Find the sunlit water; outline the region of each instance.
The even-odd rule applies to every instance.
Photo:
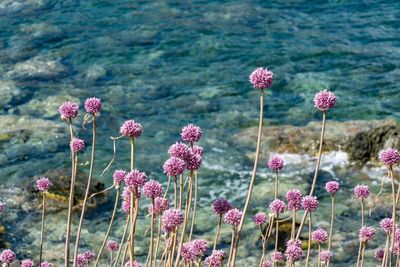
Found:
[[[289,124],[302,125],[311,120],[320,120],[320,113],[313,108],[312,97],[319,89],[330,88],[338,95],[338,104],[328,116],[337,120],[399,118],[400,92],[398,88],[400,49],[399,31],[400,3],[396,1],[312,1],[91,1],[52,1],[40,0],[22,1],[0,0],[0,77],[3,86],[12,84],[13,92],[3,96],[1,114],[28,116],[59,122],[57,108],[61,102],[68,99],[84,101],[85,97],[96,96],[102,98],[104,107],[99,120],[99,138],[97,148],[96,177],[110,184],[110,174],[100,177],[100,173],[112,156],[112,144],[109,137],[118,135],[118,129],[125,119],[135,119],[144,125],[144,133],[136,144],[137,167],[160,181],[167,180],[162,173],[162,164],[167,158],[167,147],[178,139],[181,127],[190,122],[200,125],[205,133],[201,144],[205,149],[204,163],[200,173],[201,197],[200,223],[197,232],[201,236],[213,234],[214,222],[208,221],[210,203],[217,196],[229,197],[238,207],[242,206],[252,164],[244,155],[249,148],[238,147],[233,136],[243,128],[257,124],[258,112],[258,95],[248,82],[248,75],[255,67],[266,66],[273,70],[275,78],[271,92],[266,96],[265,115],[267,124]],[[4,150],[1,166],[2,185],[12,186],[49,169],[69,166],[67,126],[64,131],[48,138],[52,146],[36,151],[21,144],[14,144],[12,151],[6,149],[14,142],[1,144]],[[324,181],[333,177],[342,177],[345,196],[338,196],[339,203],[344,211],[336,223],[345,233],[342,242],[350,242],[355,238],[359,223],[354,214],[357,204],[350,201],[351,188],[363,179],[369,184],[367,172],[343,167],[348,161],[339,153],[338,157],[327,157],[324,175],[317,193],[322,195]],[[26,229],[37,226],[24,219],[27,214],[17,213],[14,226],[9,226],[7,238],[21,255],[31,256],[32,244],[39,234]],[[309,179],[314,163],[314,159],[292,155],[287,158],[291,163],[283,175],[283,182],[289,188]],[[88,216],[94,223],[83,234],[83,246],[89,248],[101,238],[97,236],[104,232],[111,208],[111,203],[89,212]],[[118,143],[117,163],[112,167],[129,168],[129,143],[125,140]],[[250,214],[262,209],[266,211],[272,194],[259,196],[264,190],[259,188]],[[245,242],[247,248],[243,255],[258,255],[257,232],[255,227]],[[272,176],[261,162],[259,186],[272,186]],[[49,226],[53,246],[62,243],[63,230],[56,226]],[[32,73],[28,65],[32,62],[42,62],[41,71]],[[348,255],[337,260],[335,267],[355,260]],[[90,131],[83,130],[77,122],[79,135],[90,141]],[[60,217],[49,217],[49,224],[54,225]],[[223,242],[229,242],[229,229],[226,229]],[[123,216],[118,219],[118,228],[122,228]],[[321,199],[328,207],[329,195]],[[382,170],[377,170],[370,178],[382,174]],[[350,204],[353,210],[346,210]],[[120,229],[114,235],[119,237]]]

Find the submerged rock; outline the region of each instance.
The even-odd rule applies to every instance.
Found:
[[[324,152],[342,150],[348,154],[350,160],[359,162],[364,164],[370,161],[376,161],[380,150],[385,147],[391,146],[400,149],[400,142],[398,134],[400,131],[400,124],[394,120],[379,120],[365,121],[361,120],[340,122],[328,120],[326,127],[324,142]],[[263,128],[263,134],[262,138],[263,142],[261,151],[268,151],[280,153],[285,152],[290,153],[316,155],[318,149],[321,127],[321,123],[315,121],[301,127],[288,125],[276,126],[267,126]],[[257,127],[250,127],[236,134],[235,138],[241,145],[248,146],[255,146],[257,138]],[[250,157],[254,157],[253,153]]]

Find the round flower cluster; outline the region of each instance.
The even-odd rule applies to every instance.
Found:
[[[227,200],[223,198],[219,198],[215,200],[214,201],[212,204],[212,208],[215,214],[219,215],[223,215],[224,214],[233,208],[232,204]]]
[[[291,210],[299,210],[301,207],[302,195],[300,191],[296,189],[292,189],[287,192],[286,197],[288,204],[288,209]]]
[[[21,265],[19,266],[24,267],[35,267],[35,266],[34,262],[30,259],[26,259],[21,261]]]
[[[72,151],[76,153],[84,151],[85,147],[85,143],[84,140],[77,138],[73,138],[70,143],[70,148]]]
[[[59,109],[61,119],[72,119],[78,116],[78,105],[72,102],[68,101],[63,103],[62,104]]]
[[[249,78],[250,83],[252,84],[254,88],[261,89],[265,89],[270,87],[272,83],[274,77],[273,73],[266,68],[259,67],[252,72]]]
[[[268,164],[269,168],[273,171],[277,171],[281,170],[284,166],[284,162],[282,158],[277,155],[273,155],[268,162]]]
[[[146,182],[143,187],[143,192],[146,197],[149,198],[161,197],[163,193],[163,189],[161,184],[157,181],[153,180],[149,180],[151,181]]]
[[[270,203],[269,207],[272,213],[279,214],[284,212],[286,208],[286,204],[282,201],[278,199],[276,199]]]
[[[186,162],[183,160],[179,158],[175,157],[171,157],[164,163],[163,167],[164,173],[165,173],[169,176],[177,176],[183,173],[186,167]]]
[[[315,196],[304,196],[301,203],[303,209],[308,212],[314,212],[318,207],[319,202]]]
[[[186,159],[186,169],[189,170],[198,170],[200,168],[202,161],[202,157],[199,155],[192,152],[190,152],[188,157]]]
[[[183,261],[187,264],[196,260],[196,258],[192,250],[191,249],[190,243],[183,243],[181,249],[181,253],[180,255]]]
[[[168,150],[168,154],[172,157],[181,158],[179,159],[184,159],[188,157],[190,153],[189,147],[185,144],[180,142],[176,142],[175,144],[171,145],[169,149]]]
[[[212,254],[205,259],[205,266],[212,267],[221,267],[224,259],[225,258],[225,254],[223,250],[213,250]]]
[[[281,262],[283,259],[283,254],[281,252],[277,251],[275,253],[274,251],[271,255],[271,260],[274,262]]]
[[[85,104],[85,109],[87,113],[96,114],[100,113],[101,107],[102,109],[102,104],[100,99],[98,98],[93,97],[91,98],[86,99]]]
[[[115,170],[114,174],[113,175],[114,184],[117,185],[121,184],[123,182],[126,175],[126,171],[122,170]]]
[[[312,240],[315,241],[320,244],[328,240],[328,236],[327,232],[323,229],[318,229],[312,232]]]
[[[135,169],[127,174],[126,175],[124,179],[126,185],[131,188],[141,187],[145,184],[147,180],[147,175],[146,177],[145,173],[141,172],[140,171]]]
[[[121,127],[120,130],[121,135],[124,136],[133,138],[137,138],[141,136],[143,129],[142,125],[141,124],[136,122],[133,120],[127,120],[129,121],[125,121]]]
[[[263,212],[259,212],[253,216],[253,222],[257,225],[261,225],[267,222],[267,218],[268,218],[266,214]]]
[[[327,263],[325,262],[329,262],[332,256],[332,252],[331,252],[328,250],[323,250],[322,252],[321,250],[320,257],[321,261]]]
[[[359,234],[359,236],[360,240],[364,242],[372,240],[375,237],[376,233],[375,229],[372,227],[364,226],[360,229]]]
[[[154,211],[155,215],[157,215],[162,214],[165,210],[169,209],[169,201],[167,198],[161,197],[156,197],[154,201]],[[153,210],[153,205],[151,204],[148,209],[149,214],[152,214]]]
[[[4,211],[5,207],[5,204],[2,202],[0,202],[0,213]]]
[[[173,230],[180,226],[183,222],[183,215],[181,210],[177,209],[169,209],[163,212],[162,219],[163,225],[165,228]]]
[[[379,153],[379,158],[381,162],[387,166],[391,166],[400,163],[400,154],[398,150],[391,148],[386,148],[388,149],[381,150]]]
[[[188,126],[183,127],[181,134],[182,140],[188,143],[192,143],[197,142],[199,141],[202,135],[202,131],[200,127],[193,124],[186,125]]]
[[[292,239],[287,242],[287,244],[285,254],[286,258],[288,261],[289,262],[294,262],[300,260],[301,260],[302,256],[303,256],[303,252],[301,248],[301,241],[297,239]]]
[[[328,182],[327,182],[325,187],[327,192],[332,194],[333,195],[337,192],[339,191],[340,187],[338,182],[334,181],[330,181]]]
[[[91,251],[87,251],[83,253],[84,258],[87,262],[88,264],[92,261],[96,259],[96,257],[95,253],[94,253]]]
[[[41,192],[44,192],[49,190],[52,185],[52,183],[48,178],[44,177],[37,180],[36,185],[37,189]]]
[[[8,249],[7,249],[3,251],[2,252],[0,255],[0,262],[7,264],[10,264],[16,260],[16,255],[12,250]]]
[[[388,234],[392,232],[393,228],[393,220],[390,218],[385,218],[381,220],[380,224],[379,224],[381,229],[386,233]]]
[[[359,199],[368,198],[369,194],[370,194],[369,189],[369,187],[365,185],[358,185],[353,189],[355,197]]]
[[[335,106],[336,98],[335,94],[334,93],[327,90],[324,90],[317,93],[314,98],[314,106],[318,109],[322,111],[326,111],[333,108]]]
[[[224,215],[224,222],[232,226],[236,226],[239,225],[240,222],[243,214],[242,212],[235,208],[230,210]]]
[[[384,249],[380,248],[378,249],[374,252],[374,256],[378,261],[382,261],[385,253]]]
[[[52,264],[48,262],[42,262],[40,265],[40,267],[53,267],[53,264]]]
[[[200,146],[196,146],[198,145],[194,146],[193,145],[192,152],[195,154],[201,156],[203,156],[203,148]]]
[[[106,249],[110,252],[114,252],[118,250],[119,249],[119,245],[117,241],[113,240],[109,240],[107,243]]]
[[[193,240],[189,242],[182,245],[181,254],[182,259],[187,263],[196,261],[198,259],[202,257],[206,251],[208,247],[206,240],[198,239],[197,240]]]
[[[273,267],[273,262],[269,260],[265,260],[261,263],[261,267]]]
[[[141,267],[140,263],[139,262],[135,260],[133,263],[133,267]],[[129,261],[125,263],[124,267],[131,267],[130,262],[131,261]]]

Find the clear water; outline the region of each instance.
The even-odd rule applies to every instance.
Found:
[[[50,1],[42,0],[22,1],[0,0],[0,79],[14,82],[20,92],[0,110],[2,115],[30,116],[58,122],[57,103],[50,103],[51,95],[60,102],[70,98],[83,100],[88,96],[97,96],[103,100],[104,108],[99,121],[97,176],[111,157],[112,147],[109,136],[117,136],[119,127],[125,119],[135,119],[144,125],[144,134],[137,143],[137,166],[162,182],[162,164],[167,157],[166,151],[169,145],[178,140],[181,127],[190,122],[200,125],[204,132],[203,146],[206,152],[201,178],[201,205],[207,207],[214,197],[221,194],[241,205],[251,163],[243,155],[249,149],[236,146],[234,134],[246,127],[256,125],[258,116],[258,93],[248,84],[248,75],[255,67],[266,66],[273,70],[276,78],[270,93],[266,98],[265,116],[267,124],[289,124],[302,125],[321,116],[312,106],[312,97],[319,89],[330,88],[338,95],[338,106],[328,115],[337,120],[399,118],[400,92],[398,88],[400,49],[399,30],[400,2],[396,1],[144,1]],[[50,168],[68,167],[67,128],[64,135],[55,136],[56,149],[43,149],[44,153],[26,151],[31,157],[18,157],[1,165],[2,184],[9,186],[39,174]],[[20,75],[17,67],[30,59],[38,56],[48,61],[55,60],[62,69],[53,75]],[[119,142],[117,167],[127,168],[129,163],[128,142]],[[22,246],[23,241],[31,242],[32,236],[24,237],[14,234],[12,244]],[[101,211],[90,213],[90,220],[104,222]],[[298,171],[290,174],[301,180],[307,175]],[[79,129],[79,135],[90,139],[89,131]],[[259,207],[266,207],[269,199],[257,201]],[[344,181],[349,191],[356,181]],[[107,183],[110,177],[98,177]],[[348,223],[351,217],[344,216],[343,221]],[[254,246],[256,237],[249,242]],[[106,227],[99,223],[97,229]],[[39,99],[39,105],[33,105]]]

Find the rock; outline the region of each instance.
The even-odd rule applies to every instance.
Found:
[[[87,82],[94,82],[100,79],[106,75],[106,71],[103,66],[99,65],[92,65],[87,69],[85,77]]]
[[[63,31],[58,27],[47,23],[41,22],[43,23],[25,24],[21,25],[20,28],[21,32],[23,33],[25,38],[26,37],[30,39],[28,40],[34,41],[32,40],[43,42],[49,42],[53,40],[57,40],[61,38],[63,34]]]
[[[383,148],[390,146],[400,149],[400,142],[398,134],[400,131],[400,126],[398,122],[394,120],[378,120],[366,121],[359,120],[342,122],[334,121],[328,121],[326,127],[324,142],[324,152],[342,150],[348,153],[349,159],[364,164],[369,161],[377,161],[378,152]],[[280,153],[285,152],[291,153],[315,155],[318,150],[321,126],[321,122],[311,122],[305,126],[300,127],[288,125],[276,126],[268,126],[263,128],[263,134],[262,138],[263,142],[261,151],[272,151]],[[245,129],[238,133],[235,137],[239,144],[246,146],[255,146],[257,138],[257,127],[251,127]]]
[[[15,82],[7,80],[0,80],[0,93],[2,97],[0,99],[0,109],[10,108],[10,103],[21,94],[20,89],[16,86]]]

